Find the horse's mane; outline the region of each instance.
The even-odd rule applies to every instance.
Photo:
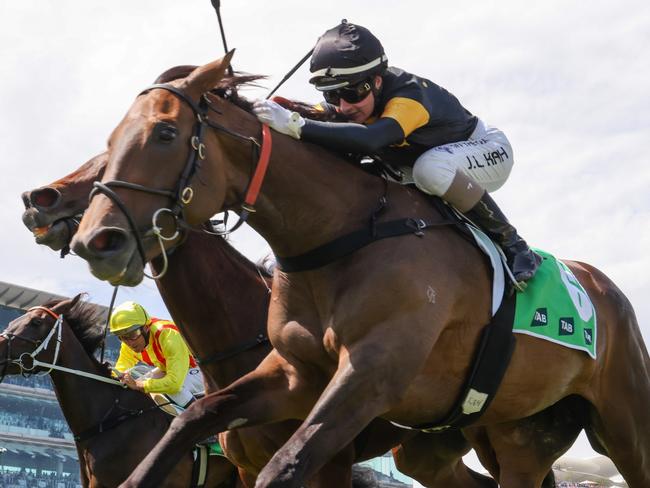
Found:
[[[266,79],[266,75],[249,74],[238,72],[234,75],[224,77],[221,81],[210,93],[219,96],[241,108],[247,112],[252,113],[253,102],[239,94],[239,87],[259,87],[258,81]],[[282,97],[274,97],[272,100],[289,110],[297,112],[302,116],[315,120],[324,121],[343,121],[348,120],[329,105],[325,104],[315,106],[307,103]],[[154,83],[166,83],[189,76],[197,67],[192,65],[180,65],[167,70],[157,77]]]
[[[79,299],[64,316],[65,319],[89,356],[93,357],[93,354],[101,344],[104,336],[103,325],[103,314],[100,308],[95,305],[85,302]],[[53,307],[66,300],[56,299],[47,302],[44,306],[48,308]]]

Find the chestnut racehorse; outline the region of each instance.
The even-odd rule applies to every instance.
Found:
[[[148,395],[94,379],[55,369],[50,374],[58,400],[66,420],[74,436],[80,458],[81,475],[85,487],[114,487],[123,481],[158,441],[170,425],[170,417],[156,406]],[[103,323],[95,307],[80,301],[78,296],[72,299],[60,300],[30,309],[27,313],[11,322],[0,336],[0,356],[2,375],[46,371],[48,367],[32,363],[32,357],[42,362],[96,375],[110,381],[110,371],[92,356],[103,339]],[[223,457],[210,456],[205,487],[218,488],[235,487],[236,473],[232,465]],[[193,457],[189,449],[180,456],[166,479],[160,486],[179,488],[191,487]],[[49,341],[45,340],[52,331]]]
[[[156,282],[169,311],[193,350],[200,351],[200,359],[239,350],[248,345],[253,347],[220,361],[204,362],[202,368],[207,377],[215,382],[207,389],[216,391],[216,385],[226,385],[254,368],[270,350],[268,343],[256,341],[265,326],[268,297],[268,289],[253,266],[222,239],[202,232],[190,231],[182,246],[177,246],[170,256],[167,273]],[[354,461],[379,455],[404,437],[403,444],[395,449],[394,454],[399,469],[429,487],[452,488],[493,487],[495,482],[469,470],[462,462],[461,456],[468,451],[468,443],[458,431],[435,435],[404,432],[384,423],[376,422],[355,445]],[[84,212],[93,180],[91,173],[96,171],[96,178],[100,177],[107,161],[107,154],[103,153],[88,161],[77,170],[51,184],[25,192],[23,198],[26,208],[22,219],[38,241],[59,251],[71,236],[63,220]],[[242,470],[241,475],[249,483],[297,426],[293,421],[272,426],[228,431],[221,438],[225,452]],[[320,486],[344,486],[349,473],[350,455],[342,456],[319,473]],[[154,259],[152,265],[156,275],[162,271],[162,259]]]
[[[442,418],[451,408],[460,391],[483,326],[490,320],[489,271],[479,251],[448,227],[380,241],[317,267],[296,272],[275,271],[268,326],[274,350],[257,368],[228,387],[194,404],[179,419],[123,486],[155,486],[164,476],[159,464],[204,435],[207,419],[210,433],[297,417],[305,421],[259,474],[257,487],[298,487],[378,416],[405,425],[415,426]],[[222,79],[232,55],[198,68],[187,78],[141,92],[109,139],[109,160],[102,180],[71,244],[74,251],[88,261],[94,275],[114,283],[134,285],[142,279],[145,260],[156,254],[158,217],[161,213],[190,225],[199,225],[220,210],[239,207],[251,174],[251,153],[260,135],[260,125],[251,113],[222,97],[207,94]],[[606,276],[587,264],[567,262],[594,302],[600,325],[597,361],[580,352],[527,336],[518,337],[512,360],[496,397],[474,427],[494,446],[513,429],[513,422],[539,412],[574,394],[589,402],[588,416],[583,420],[597,446],[606,451],[631,487],[650,487],[650,361],[630,303]],[[243,213],[250,213],[249,223],[267,240],[277,257],[296,257],[350,232],[368,227],[369,216],[384,192],[385,183],[326,150],[275,134],[270,165],[254,210],[248,201]],[[389,203],[380,220],[408,219],[437,222],[441,217],[422,194],[409,188],[389,184]],[[539,480],[515,464],[506,464],[474,442],[482,460],[499,465],[496,475],[504,488],[539,486]],[[172,207],[161,211],[172,197]]]

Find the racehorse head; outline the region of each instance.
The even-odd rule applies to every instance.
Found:
[[[188,77],[162,85],[154,85],[141,93],[109,138],[107,156],[108,160],[101,184],[97,184],[91,196],[91,201],[71,245],[75,252],[88,261],[94,275],[115,284],[135,285],[142,280],[144,264],[179,239],[179,225],[195,226],[207,220],[223,206],[226,195],[224,182],[227,178],[218,165],[201,165],[206,153],[218,154],[222,149],[215,135],[205,130],[208,107],[203,95],[217,86],[222,79],[232,56],[232,52],[223,58],[194,70]],[[215,114],[226,104],[220,103],[219,108],[209,107]]]
[[[36,306],[31,308],[23,315],[10,322],[0,336],[0,379],[9,374],[29,374],[49,369],[35,363],[35,360],[52,364],[56,363],[62,344],[63,329],[71,324],[80,329],[85,329],[80,335],[87,337],[93,336],[93,340],[82,340],[89,354],[96,348],[103,336],[99,332],[99,313],[96,308],[80,300],[82,295],[78,294],[75,298],[51,301],[42,306]]]
[[[77,220],[86,208],[88,204],[88,198],[93,182],[101,178],[108,158],[105,152],[92,158],[75,171],[46,186],[27,191],[22,194],[22,198],[25,208],[22,217],[23,223],[33,234],[37,244],[47,245],[54,250],[60,250],[68,244],[77,226]]]
[[[47,185],[23,192],[22,197],[25,208],[22,217],[23,222],[33,235],[37,244],[45,245],[56,251],[63,249],[69,243],[77,229],[79,219],[88,205],[88,197],[94,182],[100,180],[104,172],[109,157],[106,151],[91,159],[69,174]],[[159,76],[153,83],[163,83],[186,76],[196,68],[196,66],[181,65],[170,68]]]

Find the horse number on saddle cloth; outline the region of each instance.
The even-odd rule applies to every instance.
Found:
[[[568,267],[550,254],[538,249],[533,249],[544,259],[535,276],[529,283],[524,293],[517,293],[513,332],[529,335],[554,342],[567,347],[584,351],[594,359],[596,358],[597,321],[594,307],[586,292]]]

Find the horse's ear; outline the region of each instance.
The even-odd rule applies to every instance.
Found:
[[[82,297],[86,295],[86,293],[80,293],[74,297],[70,299],[64,300],[57,304],[52,310],[59,314],[66,314],[80,301]]]
[[[233,49],[222,58],[197,68],[186,78],[181,88],[193,98],[198,99],[202,94],[207,92],[214,88],[222,79],[226,71],[229,66],[235,50]]]

